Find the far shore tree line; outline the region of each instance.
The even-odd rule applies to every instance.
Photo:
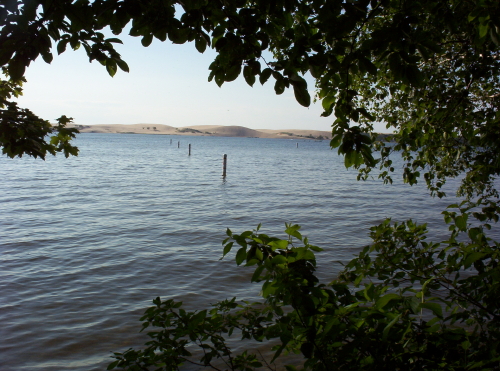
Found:
[[[392,183],[396,171],[409,186],[424,181],[431,197],[445,198],[444,185],[448,179],[458,178],[457,201],[441,212],[449,230],[444,240],[428,241],[426,224],[388,219],[368,230],[372,242],[345,265],[333,282],[320,282],[315,272],[322,250],[303,236],[298,225],[286,224],[284,238],[268,236],[258,228],[235,234],[229,228],[221,250],[224,257],[232,253],[238,269],[251,270],[251,281],[262,284],[262,302],[255,304],[229,299],[195,311],[186,311],[180,301],[156,298],[140,320],[150,339],[141,349],[118,350],[108,369],[147,370],[180,370],[187,366],[218,370],[276,370],[275,361],[280,361],[286,370],[500,370],[500,245],[498,241],[500,150],[500,1],[496,0],[236,0],[232,1],[214,0],[81,0],[4,1],[0,6],[0,60],[3,76],[0,87],[0,145],[4,154],[11,157],[26,155],[43,158],[48,154],[78,155],[71,141],[78,129],[66,127],[73,119],[61,115],[55,127],[13,101],[21,92],[26,68],[39,56],[50,64],[53,54],[83,48],[91,61],[100,62],[111,76],[130,69],[115,48],[121,41],[102,32],[108,28],[116,37],[125,32],[140,39],[145,48],[155,39],[180,44],[190,42],[201,53],[211,47],[217,55],[209,67],[208,78],[219,86],[242,77],[248,85],[271,84],[278,95],[291,88],[298,103],[307,108],[312,101],[304,74],[314,77],[316,98],[332,121],[331,147],[343,156],[346,168],[357,168],[360,181],[376,176],[381,182]],[[272,341],[272,356],[260,355],[254,343]],[[391,143],[373,131],[376,122],[386,123]],[[402,168],[395,170],[393,158],[402,158]],[[287,355],[301,355],[301,362],[288,361]],[[230,347],[234,338],[242,339],[237,350]]]

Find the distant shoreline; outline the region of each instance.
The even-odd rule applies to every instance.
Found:
[[[331,132],[327,131],[290,129],[282,130],[259,129],[257,130],[239,126],[227,126],[199,125],[184,127],[175,127],[166,125],[152,124],[135,124],[131,125],[72,125],[69,127],[75,127],[82,133],[100,133],[123,134],[141,134],[164,135],[179,135],[202,136],[229,137],[269,138],[290,139],[298,139],[327,140],[331,140]]]

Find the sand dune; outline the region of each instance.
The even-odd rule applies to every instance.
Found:
[[[129,134],[148,134],[181,135],[212,136],[236,137],[273,138],[300,139],[330,139],[331,135],[330,131],[302,130],[291,129],[285,130],[275,130],[263,129],[255,130],[240,126],[197,125],[182,127],[176,127],[165,125],[144,123],[129,125],[73,125],[82,133],[106,133]]]
[[[208,130],[215,136],[239,137],[268,137],[265,133],[252,129],[240,126],[216,126],[218,127],[213,127]],[[202,129],[202,127],[199,128]]]
[[[280,137],[286,137],[291,135],[294,136],[311,137],[309,136],[317,137],[321,136],[325,137],[329,139],[331,138],[331,131],[325,131],[298,129],[282,130],[260,129],[256,129],[265,133],[279,136]]]

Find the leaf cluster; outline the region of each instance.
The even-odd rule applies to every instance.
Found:
[[[63,152],[67,158],[70,155],[77,155],[78,149],[70,144],[71,139],[74,138],[78,130],[74,128],[66,128],[67,124],[72,122],[72,119],[62,115],[57,121],[57,125],[53,126],[47,121],[42,119],[29,110],[20,108],[15,102],[8,101],[10,98],[22,95],[22,86],[23,80],[10,80],[0,80],[0,146],[2,149],[2,153],[12,158],[25,154],[36,158],[39,157],[45,159],[46,155],[50,154],[54,155],[58,152]],[[8,73],[4,67],[3,73],[7,75]],[[46,139],[50,136],[49,140]]]
[[[491,241],[480,227],[469,227],[460,220],[466,210],[455,204],[459,212],[447,212],[446,217],[450,224],[450,239],[437,243],[426,242],[426,227],[409,221],[399,224],[387,220],[370,230],[373,243],[347,264],[335,280],[327,284],[320,283],[315,274],[316,262],[315,253],[323,251],[301,235],[298,225],[286,224],[287,239],[271,237],[256,230],[235,234],[228,229],[223,251],[225,257],[236,245],[235,263],[255,270],[250,281],[262,284],[263,303],[238,303],[233,299],[216,303],[211,310],[185,312],[179,302],[155,300],[156,306],[148,309],[143,318],[143,329],[154,326],[158,329],[148,334],[152,339],[145,350],[114,354],[115,361],[108,368],[176,370],[183,364],[191,363],[209,368],[234,370],[275,369],[275,361],[287,354],[299,354],[304,358],[302,370],[384,370],[388,369],[429,370],[499,369],[500,365],[500,307],[497,294],[500,271],[498,265],[500,257],[498,244]],[[273,341],[273,355],[268,360],[264,355],[248,353],[255,341]],[[239,354],[230,349],[228,341],[235,334],[247,343],[245,352]],[[190,347],[195,344],[201,349],[196,361]],[[458,243],[460,233],[467,233],[469,241]],[[286,364],[286,370],[297,370],[298,364]]]
[[[355,0],[244,0],[227,1],[187,0],[83,0],[74,2],[66,0],[34,0],[27,2],[13,0],[0,4],[0,63],[14,80],[21,79],[27,66],[40,56],[50,64],[54,47],[60,55],[69,46],[74,49],[83,47],[91,61],[96,60],[105,66],[111,77],[120,69],[128,72],[128,67],[114,47],[121,40],[105,37],[102,30],[108,27],[116,35],[126,32],[140,38],[145,47],[155,39],[181,44],[192,41],[201,54],[210,46],[218,53],[210,67],[209,80],[221,85],[242,76],[250,86],[272,80],[277,95],[292,87],[298,103],[307,107],[312,100],[304,75],[309,73],[315,79],[317,92],[316,99],[321,101],[325,116],[334,115],[331,146],[345,156],[345,166],[359,168],[361,180],[369,177],[372,169],[380,168],[379,178],[392,183],[392,155],[402,155],[405,160],[402,179],[413,185],[422,175],[432,194],[443,197],[442,187],[447,178],[465,174],[459,193],[469,198],[482,197],[487,204],[498,195],[493,181],[500,171],[498,102],[500,98],[499,73],[500,6],[498,1],[428,0]],[[394,133],[391,143],[381,142],[373,132],[374,122],[383,122]]]

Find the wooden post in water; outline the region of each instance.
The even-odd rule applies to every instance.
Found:
[[[180,141],[178,141],[178,148],[180,148]]]
[[[170,139],[170,145],[172,145],[172,139]]]
[[[298,141],[296,144],[296,148],[298,148]]]
[[[223,157],[223,172],[222,177],[225,178],[226,176],[227,160],[227,154],[224,154]]]
[[[190,157],[191,153],[191,144],[189,144],[188,147],[188,154]]]

